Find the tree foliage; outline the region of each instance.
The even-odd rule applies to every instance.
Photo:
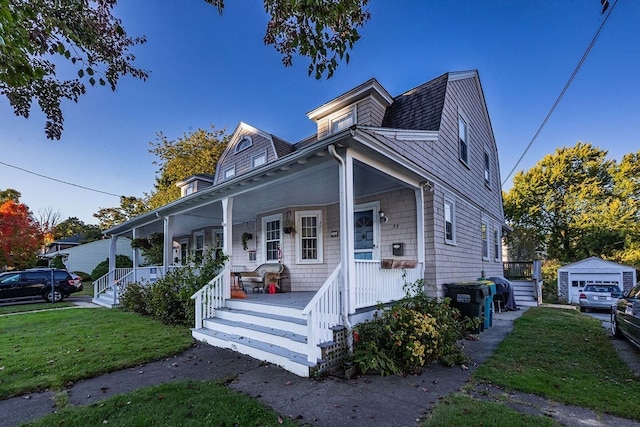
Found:
[[[99,220],[99,229],[106,230],[122,223],[149,210],[148,204],[146,199],[132,196],[120,196],[120,207],[101,208],[98,212],[92,215]]]
[[[527,172],[520,172],[515,176],[512,189],[504,195],[505,213],[507,220],[518,232],[506,238],[509,244],[517,247],[523,233],[528,237],[527,244],[546,253],[547,258],[566,262],[573,261],[589,256],[599,256],[620,261],[626,258],[624,254],[639,243],[638,224],[640,213],[637,202],[640,198],[637,172],[640,167],[637,154],[626,155],[620,164],[606,158],[607,152],[590,144],[579,142],[573,147],[562,147],[553,154],[546,156]]]
[[[36,258],[37,250],[42,246],[43,240],[38,224],[32,216],[27,206],[12,199],[10,199],[0,204],[0,267],[22,268],[30,266],[34,264]]]
[[[145,42],[145,37],[129,37],[118,19],[111,13],[118,0],[0,0],[0,94],[6,96],[16,115],[28,118],[34,99],[46,116],[45,131],[49,139],[60,139],[63,128],[61,101],[65,99],[76,102],[86,91],[86,85],[108,85],[114,91],[120,77],[128,74],[144,80],[148,77],[147,72],[133,66],[134,56],[130,51],[131,47]],[[75,74],[59,77],[67,67]]]
[[[81,235],[81,243],[86,243],[102,239],[102,234],[100,228],[96,225],[87,224],[75,217],[70,217],[65,220],[58,223],[54,229],[54,239],[57,240],[77,235]]]
[[[180,197],[180,190],[176,185],[176,183],[196,174],[215,174],[216,165],[220,156],[227,146],[229,137],[224,130],[216,130],[212,124],[210,131],[199,129],[174,140],[170,140],[160,132],[157,137],[155,142],[150,142],[151,147],[148,151],[158,158],[152,163],[159,166],[153,191],[149,197],[148,202],[149,207],[153,209],[176,200]]]
[[[8,189],[0,191],[0,203],[2,203],[9,200],[12,200],[18,203],[21,196],[21,193],[14,189]]]

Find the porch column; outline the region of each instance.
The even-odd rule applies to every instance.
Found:
[[[173,216],[167,216],[163,218],[163,234],[164,232],[163,241],[163,272],[166,276],[169,266],[173,264],[172,263],[173,250],[172,245],[173,238],[172,234],[173,230]]]
[[[109,269],[108,278],[110,283],[113,290],[113,303],[115,307],[117,300],[117,295],[116,278],[115,272],[116,266],[117,242],[118,236],[111,235],[109,250]]]
[[[423,186],[415,189],[416,207],[416,220],[417,228],[416,232],[417,246],[417,255],[420,268],[420,277],[424,279],[424,275],[426,262],[425,247],[425,211],[424,206],[425,200]]]
[[[354,235],[354,183],[353,158],[347,149],[344,161],[344,194],[340,201],[342,210],[344,205],[344,215],[341,220],[345,223],[341,225],[341,236],[343,277],[345,281],[345,295],[348,309],[347,314],[355,313],[356,289],[357,281],[354,256],[355,252]]]
[[[133,272],[133,280],[134,282],[138,282],[137,273],[137,268],[139,265],[139,249],[137,248],[132,248]],[[137,228],[133,228],[132,233],[132,239],[136,239],[138,235]]]
[[[231,266],[233,259],[232,229],[233,217],[233,198],[226,197],[221,200],[222,204],[222,210],[223,216],[222,220],[223,234],[223,252],[228,257],[227,266]],[[223,298],[227,299],[231,297],[231,279],[230,274],[226,274],[223,276],[224,290]],[[231,271],[228,267],[227,270]]]

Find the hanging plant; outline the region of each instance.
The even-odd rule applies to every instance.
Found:
[[[245,249],[245,252],[248,248],[247,242],[250,240],[252,240],[252,234],[247,232],[244,232],[241,237],[242,241],[242,246],[244,251]]]
[[[296,232],[294,224],[291,220],[291,211],[289,210],[286,215],[286,219],[283,226],[283,233],[288,235],[289,234],[295,234]]]

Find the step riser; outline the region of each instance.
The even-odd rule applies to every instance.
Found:
[[[216,310],[216,317],[232,321],[256,324],[258,325],[262,325],[306,336],[307,334],[307,326],[277,319],[267,319],[253,316],[247,313],[242,313],[225,310]]]
[[[300,310],[295,308],[253,303],[235,300],[227,300],[225,304],[227,308],[251,311],[262,313],[273,314],[301,319],[305,319]]]
[[[236,326],[217,323],[215,321],[205,320],[204,325],[205,328],[229,334],[242,336],[248,338],[270,343],[278,346],[283,347],[295,352],[302,353],[307,353],[307,346],[306,342],[295,341],[285,337],[264,332],[244,328],[240,326]]]
[[[245,346],[239,343],[223,340],[200,333],[196,331],[192,331],[192,335],[196,339],[217,347],[230,349],[252,357],[259,360],[264,360],[279,366],[288,371],[302,377],[309,377],[309,367],[292,361],[284,357],[272,354],[262,350],[247,346]]]

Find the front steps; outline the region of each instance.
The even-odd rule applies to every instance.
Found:
[[[98,296],[98,298],[92,298],[92,303],[108,308],[113,308],[119,305],[119,300],[116,296],[115,303],[116,303],[114,306],[114,293],[113,289],[108,289],[103,293]]]
[[[538,305],[535,295],[533,285],[534,287],[533,281],[520,281],[510,280],[513,287],[515,301],[517,306],[528,306],[530,307]]]
[[[226,348],[275,364],[290,372],[303,377],[309,377],[312,370],[318,364],[307,361],[307,323],[300,309],[235,300],[226,300],[226,307],[216,310],[216,318],[205,319],[203,328],[193,329],[192,336],[196,339],[217,347]]]

